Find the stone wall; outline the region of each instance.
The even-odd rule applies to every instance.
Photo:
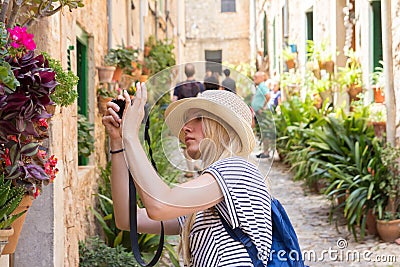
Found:
[[[104,128],[101,122],[102,117],[98,110],[96,89],[100,86],[97,77],[96,66],[102,65],[104,56],[110,43],[112,49],[122,44],[139,48],[140,43],[139,0],[130,1],[126,0],[111,0],[110,24],[107,13],[107,0],[85,0],[83,8],[74,9],[71,13],[66,8],[63,13],[59,13],[51,17],[42,19],[28,31],[35,34],[38,50],[45,51],[54,58],[59,59],[66,70],[68,65],[67,51],[69,46],[75,47],[70,56],[72,70],[76,73],[77,66],[76,43],[77,36],[85,35],[87,39],[88,74],[87,78],[88,90],[88,118],[94,125],[95,151],[90,157],[88,166],[78,166],[77,129],[77,103],[67,107],[57,107],[55,114],[50,123],[49,144],[50,153],[57,156],[59,173],[56,178],[54,184],[45,187],[42,194],[34,202],[28,213],[15,256],[14,266],[22,267],[39,266],[79,266],[78,241],[103,233],[89,208],[95,206],[98,180],[100,167],[104,167],[108,159],[108,145]],[[159,39],[176,38],[176,11],[173,11],[168,21],[164,21],[163,29],[157,29]],[[144,19],[144,31],[142,35],[146,37],[157,32],[155,27],[163,25],[151,23],[155,18],[151,8],[152,0]],[[176,9],[179,1],[171,0],[169,9]],[[111,29],[111,39],[109,44],[107,29]]]

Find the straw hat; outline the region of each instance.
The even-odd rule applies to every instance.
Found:
[[[252,152],[255,144],[255,137],[251,126],[252,120],[252,114],[250,109],[242,100],[239,96],[231,92],[224,90],[207,90],[200,94],[197,97],[185,98],[172,103],[168,107],[165,112],[165,121],[172,134],[176,136],[182,140],[181,131],[185,123],[185,115],[188,110],[195,108],[204,110],[212,115],[211,118],[229,126],[237,133],[242,143],[243,149],[240,154],[248,154]]]

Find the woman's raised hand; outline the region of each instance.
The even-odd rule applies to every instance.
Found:
[[[147,89],[144,83],[136,83],[136,94],[133,100],[132,105],[130,100],[129,95],[124,90],[124,96],[127,102],[127,107],[124,114],[124,120],[122,128],[124,138],[127,138],[129,135],[129,138],[138,137],[141,124],[143,120],[145,112],[144,109],[147,99]],[[129,102],[128,103],[127,98],[129,98]]]

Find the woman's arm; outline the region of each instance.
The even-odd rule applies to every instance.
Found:
[[[141,87],[138,83],[135,100],[131,106],[129,95],[125,93],[125,98],[128,104],[124,115],[125,119],[122,127],[126,161],[138,187],[137,188],[140,196],[146,208],[148,214],[151,219],[158,220],[166,220],[189,214],[212,207],[223,199],[223,195],[215,179],[212,175],[207,173],[193,180],[175,187],[171,188],[163,182],[151,165],[144,150],[143,149],[138,136],[142,120],[144,116],[144,108],[147,98],[147,92],[143,83]]]
[[[118,228],[122,230],[129,230],[129,182],[128,171],[123,154],[124,153],[112,153],[111,159],[112,163],[111,178],[111,183],[115,222]],[[110,141],[110,151],[116,151],[123,148],[122,140],[119,127],[121,121],[116,113],[118,111],[119,107],[114,103],[109,102],[107,114],[103,118],[103,122],[109,135]],[[142,233],[149,233],[160,234],[160,222],[151,220],[147,215],[145,209],[138,209],[138,213],[137,217],[138,223],[138,231]],[[166,234],[179,234],[180,227],[177,219],[164,222],[164,229]]]

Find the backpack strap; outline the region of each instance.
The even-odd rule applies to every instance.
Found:
[[[260,260],[258,256],[258,252],[256,247],[251,240],[250,237],[245,234],[239,227],[232,229],[232,228],[227,222],[222,215],[218,212],[219,216],[224,227],[227,232],[234,240],[242,243],[247,251],[249,255],[254,266],[255,267],[264,267],[264,263]]]

